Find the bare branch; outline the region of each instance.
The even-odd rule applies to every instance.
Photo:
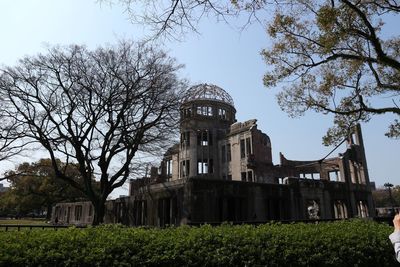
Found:
[[[142,150],[162,152],[161,148],[171,141],[175,133],[173,127],[177,118],[180,92],[186,85],[177,78],[176,71],[181,67],[163,52],[144,44],[121,41],[120,46],[101,48],[91,52],[80,46],[72,46],[65,48],[56,47],[49,50],[48,54],[27,58],[16,68],[7,68],[0,80],[0,90],[4,92],[7,116],[18,122],[18,131],[22,133],[22,140],[38,143],[48,152],[55,175],[81,191],[91,200],[96,210],[96,224],[103,220],[104,202],[112,190],[125,183],[131,172],[131,166],[136,154]],[[67,172],[69,164],[75,164],[82,178],[78,180]],[[99,188],[92,182],[94,176],[99,182]],[[59,165],[59,159],[65,160],[67,166]]]

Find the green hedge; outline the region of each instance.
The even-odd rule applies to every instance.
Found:
[[[129,228],[118,225],[107,225],[95,228],[75,229],[10,232],[0,232],[0,266],[375,266],[396,266],[393,249],[387,237],[392,230],[389,226],[368,221],[353,220],[329,223],[309,224],[298,223],[294,224],[268,224],[257,226],[244,225],[240,226],[225,225],[213,227],[207,225],[200,227],[184,227],[161,229]]]

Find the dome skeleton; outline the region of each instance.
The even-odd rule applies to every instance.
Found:
[[[182,99],[182,103],[184,103],[197,100],[206,100],[219,101],[230,105],[234,108],[234,103],[232,97],[223,89],[215,85],[209,84],[200,84],[192,87],[186,92]]]

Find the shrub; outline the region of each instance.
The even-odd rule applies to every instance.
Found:
[[[46,230],[40,231],[0,232],[0,266],[375,266],[396,266],[393,249],[387,237],[392,230],[389,226],[369,221],[351,220],[328,223],[310,224],[299,223],[289,224],[274,223],[257,226],[244,225],[236,226],[226,224],[216,227],[206,225],[199,227],[190,227],[186,226],[161,229],[130,228],[119,225],[106,225],[84,229],[71,228],[57,231]]]

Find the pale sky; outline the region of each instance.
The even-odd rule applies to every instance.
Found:
[[[278,106],[275,96],[279,89],[266,89],[262,83],[262,77],[267,67],[260,55],[260,50],[268,46],[268,36],[260,24],[253,25],[242,33],[223,23],[218,23],[213,19],[201,21],[200,29],[201,35],[189,34],[182,42],[171,41],[159,46],[186,66],[181,72],[181,77],[189,80],[192,85],[200,83],[212,83],[225,89],[234,99],[238,122],[254,118],[258,120],[258,128],[271,137],[274,164],[279,164],[279,151],[289,159],[298,160],[316,160],[325,156],[333,147],[323,147],[321,139],[332,122],[332,117],[310,112],[299,118],[289,118]],[[53,45],[84,44],[91,48],[106,44],[112,44],[123,38],[141,41],[144,32],[143,28],[130,23],[123,7],[116,5],[101,5],[94,0],[1,0],[0,7],[1,40],[0,45],[0,65],[14,65],[18,59],[26,55],[33,55],[45,50],[46,44]],[[400,140],[387,139],[384,135],[388,125],[395,117],[387,115],[372,118],[369,123],[362,126],[370,179],[379,186],[387,182],[400,185],[400,175],[397,168],[400,164]],[[2,163],[1,170],[12,168],[12,163]],[[127,188],[116,191],[113,195],[127,194]],[[344,147],[332,153],[332,157],[344,151]]]

